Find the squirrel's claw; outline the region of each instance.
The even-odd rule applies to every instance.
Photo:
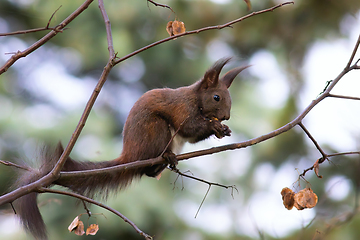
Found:
[[[219,121],[214,120],[212,121],[213,125],[213,128],[215,136],[220,139],[226,136],[231,136],[231,131],[229,127],[227,125],[223,124]]]
[[[178,161],[175,154],[172,152],[166,152],[163,154],[163,158],[167,161],[170,166],[170,168],[174,168],[178,163]]]

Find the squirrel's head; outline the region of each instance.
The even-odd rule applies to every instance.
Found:
[[[218,119],[219,121],[228,120],[230,117],[231,101],[230,94],[228,89],[236,76],[243,70],[250,66],[248,66],[235,68],[231,70],[219,79],[220,73],[224,65],[229,62],[231,58],[222,58],[215,63],[211,68],[207,70],[203,78],[198,82],[196,90],[199,102],[199,108],[204,118],[211,119]]]

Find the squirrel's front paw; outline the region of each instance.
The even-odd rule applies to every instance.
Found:
[[[178,163],[178,161],[175,154],[171,152],[166,152],[163,154],[163,158],[169,163],[170,167],[171,168],[177,167],[176,166]]]
[[[226,136],[231,136],[231,131],[229,127],[227,125],[223,124],[220,121],[212,120],[215,134],[216,137],[220,139]]]
[[[228,126],[224,124],[222,124],[223,128],[223,132],[225,136],[231,136],[231,132],[232,132]]]

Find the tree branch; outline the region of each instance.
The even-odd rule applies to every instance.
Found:
[[[349,69],[357,51],[360,44],[360,35],[359,33],[358,39],[353,50],[349,60],[345,68],[345,69]],[[353,65],[356,66],[359,60]]]
[[[100,10],[105,23],[106,29],[108,46],[109,54],[109,58],[110,60],[115,57],[115,51],[114,51],[112,35],[111,28],[111,24],[108,16],[105,9],[104,5],[103,0],[98,0],[98,6]]]
[[[345,96],[332,94],[327,95],[330,97],[339,98],[345,99],[356,100],[360,100],[360,97]]]
[[[34,51],[39,48],[47,42],[54,37],[60,32],[71,22],[87,8],[93,1],[94,0],[86,0],[82,5],[71,14],[50,32],[47,34],[42,38],[25,50],[23,51],[17,51],[0,69],[0,75],[7,71],[9,67],[10,67],[19,59],[25,57]]]
[[[219,30],[224,28],[229,27],[234,24],[242,21],[253,16],[265,13],[274,11],[276,9],[289,4],[295,4],[293,3],[295,2],[291,1],[290,2],[286,2],[267,9],[261,10],[262,11],[252,12],[252,13],[240,18],[234,20],[229,22],[222,25],[205,27],[200,29],[195,30],[186,32],[172,36],[169,37],[158,41],[148,45],[133,52],[115,61],[114,64],[115,65],[135,55],[148,49],[168,41],[188,35],[195,34],[205,31],[218,29]]]
[[[13,32],[5,33],[0,33],[0,37],[2,36],[6,36],[15,35],[31,33],[40,31],[49,30],[54,30],[57,28],[55,27],[49,27],[50,24],[55,14],[62,6],[61,6],[57,9],[56,9],[49,19],[47,24],[46,27],[39,28],[27,30],[22,30]],[[63,28],[61,31],[64,30]]]
[[[321,154],[322,156],[322,161],[320,162],[319,160],[319,164],[320,163],[324,161],[325,161],[326,158],[327,160],[327,155],[322,149],[317,142],[310,133],[307,129],[302,123],[301,121],[298,125],[299,125],[306,134],[310,140],[314,143],[315,146]]]
[[[105,205],[90,198],[81,195],[76,193],[69,192],[58,190],[41,187],[38,191],[40,193],[52,193],[70,196],[90,203],[96,205],[105,209],[113,213],[121,218],[127,223],[131,225],[135,230],[137,232],[146,239],[152,239],[152,237],[144,232],[138,228],[136,224],[135,224],[125,216],[116,210]]]
[[[238,193],[238,190],[235,185],[225,185],[213,182],[212,182],[199,178],[183,173],[178,169],[175,166],[174,168],[170,168],[170,170],[176,173],[180,176],[186,177],[209,185],[207,191],[204,196],[197,211],[195,215],[195,219],[196,218],[207,196],[212,186],[218,186],[226,189],[231,188],[231,196],[234,198],[233,194],[234,190],[235,189]],[[174,183],[175,185],[175,182]]]
[[[152,0],[147,0],[148,4],[150,2],[151,3],[156,6],[157,6],[170,9],[174,14],[175,14],[175,13],[171,7],[167,5],[158,3]]]
[[[6,166],[10,166],[25,170],[30,171],[31,169],[29,167],[23,166],[7,161],[0,160],[0,163]]]
[[[348,155],[359,154],[360,156],[360,151],[351,151],[349,152],[342,152],[338,153],[328,154],[327,157],[332,157],[337,156]]]

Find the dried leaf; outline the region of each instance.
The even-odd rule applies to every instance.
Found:
[[[294,204],[294,199],[295,193],[290,189],[286,187],[287,188],[283,188],[281,192],[283,203],[286,209],[291,210],[293,208]]]
[[[160,180],[161,176],[161,172],[162,173],[161,171],[155,178],[158,180]]]
[[[315,194],[311,188],[307,188],[303,189],[297,193],[296,193],[294,197],[295,201],[294,205],[298,210],[302,210],[306,208],[312,208],[316,206],[318,199],[317,195]]]
[[[320,176],[319,173],[319,160],[321,159],[318,159],[314,164],[313,166],[315,174],[316,174],[318,178],[322,178],[321,174]]]
[[[176,21],[170,21],[167,23],[166,30],[170,36],[172,36],[183,33],[186,31],[184,23],[180,21],[174,20]]]
[[[96,224],[92,224],[87,228],[86,233],[86,235],[95,235],[99,229],[99,226]]]
[[[176,35],[183,33],[186,31],[184,23],[180,21],[175,20],[174,22],[173,20],[172,26],[173,34]]]
[[[72,222],[69,226],[68,228],[69,232],[71,232],[78,227],[79,223],[79,216],[77,216]]]
[[[251,4],[250,0],[244,0],[247,5],[248,11],[250,11],[252,7],[251,8]]]
[[[81,236],[85,234],[84,227],[84,225],[82,221],[79,221],[79,223],[77,227],[74,232],[76,235]]]
[[[166,30],[170,36],[174,36],[172,26],[173,21],[170,21],[167,23]]]

